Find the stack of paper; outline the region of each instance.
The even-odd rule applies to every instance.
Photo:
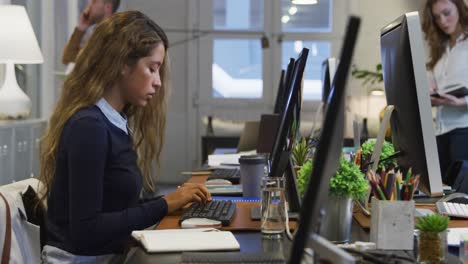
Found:
[[[222,165],[239,165],[239,159],[241,155],[242,154],[222,154],[218,155],[214,154],[215,155],[209,155],[208,158],[208,166],[213,167],[219,166]]]
[[[239,165],[239,158],[244,155],[253,155],[257,154],[255,149],[254,151],[247,151],[241,152],[234,154],[217,154],[209,155],[208,158],[208,166],[212,167],[216,167],[224,165]]]
[[[147,251],[151,253],[166,252],[199,251],[231,251],[240,250],[240,245],[232,233],[227,231],[218,231],[217,229],[209,228],[202,229],[183,229],[163,230],[133,231],[132,236],[142,244]]]

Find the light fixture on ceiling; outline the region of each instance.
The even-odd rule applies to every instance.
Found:
[[[317,4],[318,2],[318,0],[291,0],[292,4],[297,5],[310,5]]]
[[[295,15],[296,14],[298,10],[297,7],[293,6],[291,6],[288,11],[289,14],[291,15]]]
[[[373,88],[375,89],[372,89],[369,91],[369,95],[372,96],[385,96],[385,92],[382,89],[378,88]]]
[[[282,15],[281,21],[284,25],[285,24],[289,22],[290,18],[288,15],[284,15],[283,17]]]

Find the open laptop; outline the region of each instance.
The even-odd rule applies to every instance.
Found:
[[[323,135],[318,145],[314,163],[314,169],[311,175],[311,179],[302,203],[300,221],[292,246],[288,261],[276,252],[248,253],[182,253],[182,263],[289,263],[294,264],[301,263],[306,248],[310,247],[315,251],[314,258],[321,259],[331,263],[355,263],[355,259],[349,254],[319,235],[320,225],[324,210],[323,205],[328,193],[330,179],[338,167],[343,138],[344,122],[344,104],[346,83],[360,24],[360,19],[352,16],[349,21],[340,60],[333,84],[333,88],[329,96],[326,117],[323,124]]]

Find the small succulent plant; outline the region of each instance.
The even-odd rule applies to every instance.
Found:
[[[449,217],[440,215],[438,214],[432,214],[434,215],[430,215],[418,218],[416,225],[415,224],[416,229],[420,230],[422,232],[428,232],[437,233],[444,232],[448,227],[449,221]]]
[[[446,235],[445,231],[447,230],[449,222],[449,217],[436,214],[434,214],[418,218],[415,227],[420,231],[419,235],[418,252],[419,252],[418,259],[418,263],[445,263],[445,254],[447,246],[446,243]]]

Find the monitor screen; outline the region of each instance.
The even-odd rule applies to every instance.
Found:
[[[393,105],[395,109],[390,121],[392,136],[392,140],[396,150],[402,153],[398,159],[398,165],[404,170],[412,168],[414,174],[419,174],[421,178],[420,190],[429,195],[434,196],[442,195],[442,184],[436,144],[425,64],[424,48],[418,12],[412,12],[404,15],[384,28],[381,35],[381,54],[386,96],[388,105]]]
[[[282,70],[281,73],[279,84],[279,85],[275,102],[274,110],[274,114],[278,114],[281,112],[283,97],[284,99],[285,89],[285,70]]]
[[[337,69],[336,75],[334,78],[332,91],[329,96],[328,110],[326,112],[323,124],[323,132],[317,147],[317,149],[314,159],[314,165],[302,204],[299,225],[296,236],[294,237],[293,246],[289,263],[300,263],[309,237],[319,233],[320,223],[324,210],[323,205],[328,196],[329,184],[331,177],[335,174],[338,167],[344,133],[344,108],[346,89],[346,83],[349,72],[360,25],[360,19],[356,17],[351,17],[349,21],[340,59],[340,64]],[[315,252],[320,254],[325,252]]]
[[[291,135],[295,136],[295,131],[294,126],[299,126],[298,121],[294,122],[296,116],[297,119],[297,104],[300,104],[300,91],[302,83],[302,79],[308,55],[308,49],[304,48],[295,63],[292,71],[292,75],[289,86],[286,86],[286,91],[288,91],[284,107],[284,111],[281,113],[279,129],[275,139],[272,152],[270,156],[270,168],[269,175],[275,177],[280,177],[285,170],[289,157],[290,145],[289,143],[295,140]]]
[[[327,101],[329,93],[331,88],[331,84],[332,80],[330,78],[330,71],[328,61],[328,59],[322,63],[322,102],[325,104]]]

